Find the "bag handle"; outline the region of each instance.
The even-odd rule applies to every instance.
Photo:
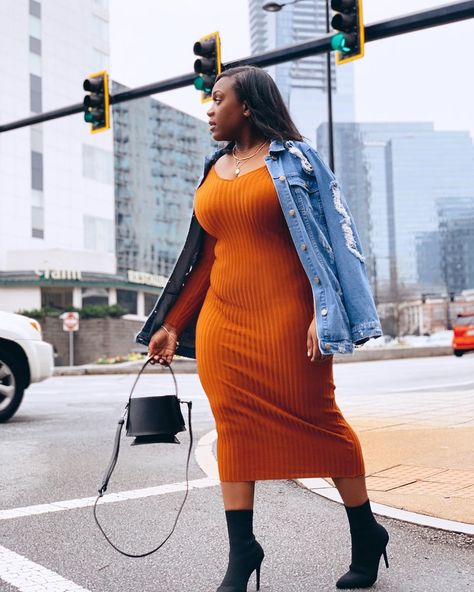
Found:
[[[97,506],[99,499],[103,496],[107,489],[109,481],[117,463],[120,445],[121,434],[130,403],[131,397],[139,378],[148,364],[154,359],[149,357],[145,362],[139,372],[133,384],[125,410],[118,422],[111,459],[108,467],[105,472],[103,479],[98,491],[98,495],[93,506],[93,513],[95,521],[99,529],[109,544],[117,551],[125,556],[133,558],[140,558],[145,557],[154,553],[158,550],[166,543],[173,533],[189,493],[189,465],[193,442],[193,436],[191,418],[192,401],[183,401],[178,399],[180,403],[185,403],[188,407],[188,418],[190,439],[186,463],[186,488],[184,497],[170,532],[160,544],[152,550],[139,554],[129,553],[121,549],[113,543],[100,524],[97,515]],[[178,397],[177,382],[173,371],[170,364],[165,361],[164,364],[170,369],[175,385],[176,397]]]
[[[148,364],[151,363],[153,364],[154,362],[153,358],[149,357],[145,362],[139,372],[134,382],[129,395],[128,403],[126,409],[127,410],[129,406],[132,395],[135,389],[137,383],[140,377]],[[178,399],[178,388],[176,378],[170,364],[165,361],[165,366],[166,364],[171,372],[175,387],[175,395]]]

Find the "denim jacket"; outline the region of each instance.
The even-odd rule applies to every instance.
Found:
[[[341,187],[330,170],[320,157],[317,151],[305,142],[272,140],[265,160],[267,168],[273,180],[281,207],[295,247],[312,288],[315,311],[319,349],[323,355],[353,353],[354,346],[383,335],[367,275],[365,261],[357,231]],[[194,264],[198,260],[205,231],[198,222],[193,209],[188,235],[168,281],[143,327],[136,337],[137,342],[146,345],[171,309]],[[195,359],[195,331],[199,309],[190,323],[180,334],[176,354]],[[197,187],[201,185],[212,166],[224,152],[224,147],[205,159],[204,170]]]

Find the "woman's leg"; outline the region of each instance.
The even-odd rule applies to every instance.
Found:
[[[389,538],[388,533],[382,525],[378,524],[373,515],[367,493],[365,475],[352,478],[341,477],[332,479],[342,498],[349,522],[351,537],[352,549],[351,564],[348,572],[337,581],[336,586],[343,589],[363,587],[370,587],[376,581],[380,559],[383,553],[387,568],[388,563],[385,549]]]
[[[229,541],[229,560],[226,573],[222,582],[217,592],[239,592],[247,587],[248,580],[253,571],[257,570],[257,589],[259,589],[260,567],[264,555],[263,550],[256,540],[253,531],[253,512],[255,485],[255,481],[243,482],[220,482],[224,501],[225,512]]]
[[[246,482],[221,482],[221,488],[223,496],[225,510],[253,509],[254,503],[255,481],[250,481]]]
[[[348,506],[358,506],[366,502],[368,499],[365,476],[361,475],[353,478],[338,477],[340,478],[333,477],[332,479],[341,496],[345,505]]]

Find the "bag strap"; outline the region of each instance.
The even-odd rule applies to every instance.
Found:
[[[97,514],[97,506],[99,499],[103,496],[107,489],[109,481],[117,463],[120,446],[120,442],[121,434],[129,406],[132,394],[138,381],[146,366],[151,362],[152,358],[149,358],[143,365],[138,374],[132,387],[127,405],[121,418],[119,419],[116,431],[112,455],[109,465],[106,470],[93,507],[93,513],[96,524],[107,541],[115,550],[125,556],[133,558],[141,558],[150,555],[160,549],[166,543],[173,533],[189,493],[189,466],[193,442],[193,436],[191,418],[192,401],[183,401],[178,399],[180,403],[185,403],[188,407],[188,418],[190,439],[187,456],[186,465],[186,491],[172,528],[170,532],[166,537],[158,546],[151,550],[140,554],[135,554],[124,551],[114,544],[104,530],[99,522]],[[170,364],[165,361],[164,364],[168,366],[173,376],[177,397],[177,382],[173,371]]]

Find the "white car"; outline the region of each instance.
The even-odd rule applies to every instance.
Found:
[[[53,372],[54,358],[52,345],[43,341],[40,324],[35,320],[22,315],[0,311],[0,422],[10,419],[18,409],[23,398],[24,390],[32,383],[41,381],[51,376]]]

